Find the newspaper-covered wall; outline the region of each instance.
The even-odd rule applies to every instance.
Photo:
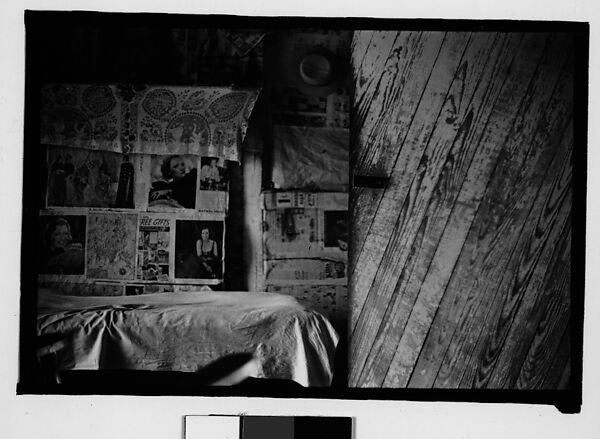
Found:
[[[320,191],[342,191],[347,192],[349,183],[349,130],[341,128],[319,128],[296,126],[277,126],[273,127],[273,160],[272,179],[275,189],[293,189],[308,188]]]
[[[162,211],[185,210],[205,212],[210,214],[226,212],[228,201],[228,162],[213,156],[136,154],[129,156],[113,152],[81,149],[59,146],[47,146],[47,162],[48,176],[46,196],[46,208],[86,208],[129,209],[141,211]]]
[[[227,214],[229,191],[228,162],[214,156],[138,154],[126,155],[109,151],[50,145],[46,147],[47,182],[45,196],[46,207],[40,212],[39,278],[43,285],[52,286],[67,294],[96,295],[133,294],[176,291],[201,285],[216,285],[222,283],[224,272],[225,219]]]
[[[42,87],[41,144],[57,145],[130,154],[153,154],[213,156],[222,160],[241,161],[241,147],[247,128],[249,118],[259,93],[259,89],[242,89],[230,87],[203,87],[127,85],[55,84],[48,84]]]
[[[347,285],[348,235],[347,223],[348,193],[266,192],[263,195],[263,232],[265,285],[270,286],[315,285]]]
[[[130,213],[122,211],[105,211],[89,210],[74,214],[72,210],[42,211],[39,261],[41,285],[59,286],[62,292],[69,294],[114,295],[119,291],[123,294],[139,294],[151,292],[167,292],[176,290],[174,285],[182,286],[215,285],[222,283],[224,270],[225,240],[225,224],[223,215],[182,212],[146,213]],[[78,287],[65,285],[78,283]],[[109,285],[113,289],[106,292]]]

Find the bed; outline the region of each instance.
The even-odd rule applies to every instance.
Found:
[[[227,292],[185,292],[112,297],[93,297],[65,296],[51,290],[40,290],[38,298],[37,332],[39,336],[64,335],[68,348],[59,350],[55,356],[59,370],[129,370],[197,372],[224,356],[240,353],[252,353],[258,365],[257,378],[291,380],[303,386],[329,386],[332,380],[335,351],[339,338],[329,321],[322,315],[304,308],[293,297],[271,293]]]

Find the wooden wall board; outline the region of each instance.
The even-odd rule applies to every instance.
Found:
[[[571,274],[570,265],[570,245],[571,237],[570,233],[562,233],[563,246],[560,252],[556,252],[552,255],[554,260],[545,276],[541,294],[527,318],[527,322],[534,326],[533,331],[530,327],[518,328],[522,331],[519,340],[524,339],[530,342],[517,345],[512,352],[516,360],[512,362],[521,370],[505,370],[507,387],[517,386],[522,388],[533,387],[540,387],[553,388],[560,379],[556,374],[548,373],[543,382],[538,379],[533,386],[529,378],[534,378],[548,368],[543,359],[544,354],[535,355],[536,347],[540,345],[542,352],[546,347],[546,343],[540,341],[548,337],[547,333],[554,332],[552,337],[556,337],[561,330],[566,332],[563,339],[569,335],[568,326],[570,315],[570,298],[568,294],[569,290]],[[570,358],[570,344],[568,340],[563,354]],[[557,375],[565,366],[558,365]],[[565,225],[566,232],[571,226],[570,222]],[[497,370],[494,379],[499,375]],[[504,348],[508,353],[511,350]],[[564,360],[563,365],[569,361]],[[562,352],[560,346],[558,351]],[[505,346],[510,346],[507,342]]]
[[[407,32],[391,33],[385,32],[382,39],[373,40],[374,47],[367,48],[369,54],[382,55],[389,50],[383,64],[379,62],[383,57],[376,60],[369,59],[365,60],[369,64],[367,72],[376,67],[380,73],[377,79],[377,99],[370,93],[359,94],[355,103],[357,110],[356,117],[365,121],[366,126],[370,126],[370,130],[359,134],[365,147],[356,150],[359,154],[356,161],[357,171],[361,173],[370,173],[379,172],[385,174],[390,172],[394,164],[394,158],[399,155],[395,147],[399,136],[405,135],[414,118],[414,112],[423,97],[423,91],[431,79],[425,72],[431,73],[437,58],[443,49],[447,53],[449,43],[457,41],[459,51],[465,34],[449,34],[442,32],[431,33],[426,35],[419,32]],[[372,85],[365,74],[355,79],[369,90]],[[369,112],[361,113],[361,109],[369,108]],[[394,34],[393,41],[389,38]],[[368,96],[371,101],[365,101]],[[373,75],[369,75],[373,81]]]
[[[398,211],[406,210],[405,202],[407,193],[410,189],[410,183],[418,171],[422,153],[426,146],[428,137],[432,130],[439,107],[444,102],[444,96],[437,96],[432,96],[435,101],[427,100],[423,106],[417,106],[418,116],[414,116],[415,124],[406,127],[410,132],[404,135],[409,140],[409,144],[405,145],[397,141],[396,145],[400,150],[400,154],[395,162],[399,165],[391,172],[390,178],[394,183],[390,188],[384,191],[377,210],[372,222],[368,227],[368,233],[363,244],[354,240],[354,250],[357,254],[356,266],[362,269],[352,271],[353,293],[352,313],[356,315],[360,313],[363,307],[367,292],[376,278],[376,268],[383,258],[384,250],[390,245],[390,239],[398,221]],[[456,68],[460,56],[467,42],[468,35],[462,34],[453,34],[453,38],[445,40],[440,55],[444,61],[439,63],[440,67],[436,71],[436,81],[443,81],[437,76],[445,76],[446,83],[450,85],[454,72],[452,67]],[[362,228],[362,214],[354,215],[357,227]],[[354,210],[361,213],[361,200],[354,200]],[[435,92],[436,86],[430,85],[430,94]],[[357,163],[355,172],[360,174],[360,164]],[[371,72],[376,76],[381,72]],[[376,144],[369,148],[377,148]],[[368,309],[374,310],[375,306]],[[361,145],[355,147],[361,149]],[[448,62],[451,66],[447,67]]]
[[[429,38],[421,38],[418,32],[401,32],[394,37],[393,33],[385,32],[374,38],[366,49],[366,54],[374,54],[375,60],[370,56],[363,60],[367,74],[359,70],[353,71],[356,87],[352,113],[360,126],[370,127],[366,130],[357,130],[358,138],[354,139],[361,147],[354,148],[350,158],[351,170],[355,175],[368,174],[389,175],[396,160],[404,161],[394,149],[414,118],[414,112],[421,99],[424,88],[429,81],[427,75],[423,75],[423,70],[430,71],[436,56],[446,41],[444,52],[448,52],[448,46],[456,37],[447,42],[444,33],[435,33]],[[371,229],[375,215],[369,215],[365,214],[355,217],[355,247],[359,251],[364,244],[365,232]],[[373,192],[367,191],[365,199],[356,196],[354,201],[362,211],[377,206],[381,203],[381,196],[375,193],[373,199],[369,196]],[[426,62],[414,64],[415,53],[427,52],[427,57],[422,57]],[[409,161],[407,167],[416,166],[417,156],[415,155],[412,162]],[[465,36],[461,34],[462,38],[458,42],[459,46]],[[412,53],[411,59],[405,56]],[[408,82],[410,87],[402,86]],[[358,151],[365,151],[360,156]],[[384,57],[376,55],[385,53]],[[407,50],[403,50],[405,44]]]
[[[356,32],[353,41],[356,130],[351,136],[355,173],[383,173],[391,178],[386,189],[354,188],[351,198],[352,240],[350,245],[351,299],[350,387],[420,387],[501,388],[559,386],[570,366],[566,359],[555,366],[552,379],[540,372],[556,352],[568,320],[570,286],[565,277],[570,249],[570,218],[573,82],[572,37],[564,34],[536,33],[445,33],[436,55],[432,49],[440,34],[426,32],[404,33]],[[546,314],[553,316],[553,324],[544,324]],[[563,279],[551,289],[549,279]],[[414,103],[409,97],[419,95]]]
[[[570,317],[569,286],[571,273],[570,268],[570,233],[565,238],[565,247],[561,253],[559,263],[560,267],[550,275],[544,285],[547,289],[546,302],[542,308],[543,312],[540,317],[528,351],[515,384],[516,388],[556,388],[564,368],[570,357]],[[555,342],[561,340],[560,345]]]
[[[380,271],[390,271],[388,277],[395,278],[400,272],[400,281],[393,292],[393,298],[401,300],[401,306],[387,306],[391,316],[384,318],[385,325],[391,326],[380,330],[386,337],[377,340],[370,355],[371,364],[366,369],[375,368],[369,373],[374,376],[381,376],[389,366],[389,362],[394,354],[405,324],[436,247],[439,233],[443,229],[454,200],[456,185],[462,182],[460,178],[454,178],[454,183],[446,177],[453,170],[457,177],[466,171],[469,161],[464,159],[455,164],[454,159],[465,145],[475,144],[485,126],[489,109],[484,105],[490,98],[489,93],[498,93],[499,87],[490,86],[487,81],[493,80],[494,64],[474,62],[471,58],[471,65],[482,65],[481,69],[473,71],[474,76],[459,75],[451,88],[443,105],[450,109],[451,97],[465,89],[464,81],[480,83],[467,101],[461,118],[449,124],[444,120],[437,126],[426,149],[420,168],[405,202],[407,206],[402,213],[394,231],[394,239],[387,246],[383,260],[393,264],[392,269],[383,261],[379,267]],[[383,292],[394,285],[378,273],[369,294],[373,291]],[[365,305],[363,309],[373,323],[377,325],[379,318],[373,311],[379,308],[371,302]],[[467,50],[466,55],[478,58],[481,53],[481,44],[474,44]],[[497,56],[502,56],[504,44],[495,44]],[[507,42],[516,45],[521,37],[516,36]],[[360,355],[362,347],[352,345]],[[364,334],[364,330],[360,327],[356,332]],[[483,111],[474,112],[470,106]],[[439,121],[442,111],[436,113]],[[463,65],[470,63],[468,57]],[[426,209],[433,213],[427,216]],[[395,211],[389,208],[389,215]]]
[[[406,157],[398,161],[399,168],[397,175],[406,179],[414,178],[413,186],[409,188],[408,196],[403,201],[405,205],[401,216],[397,215],[398,209],[390,203],[391,197],[386,197],[388,190],[383,195],[383,206],[377,214],[383,216],[388,216],[398,220],[394,227],[387,226],[389,236],[394,231],[396,238],[405,242],[395,242],[391,240],[387,246],[387,256],[393,255],[398,267],[402,268],[402,263],[411,247],[406,244],[406,239],[412,236],[405,226],[419,227],[420,221],[415,215],[423,215],[422,211],[415,207],[417,201],[426,202],[428,197],[431,193],[439,175],[440,169],[445,163],[449,148],[458,148],[465,139],[464,134],[470,131],[462,127],[470,127],[473,119],[472,113],[466,113],[464,121],[456,125],[452,124],[450,130],[444,130],[445,126],[441,124],[439,130],[444,132],[437,135],[438,142],[429,143],[425,155],[432,158],[422,160],[416,173],[405,165],[411,158],[414,163],[415,158],[410,156],[411,149],[402,145]],[[355,306],[360,306],[360,300],[359,291],[369,291],[367,286],[369,280],[375,279],[370,291],[377,291],[381,297],[382,289],[390,286],[390,282],[376,273],[367,273],[355,280],[357,286],[353,290],[353,301]],[[378,259],[374,258],[372,252],[362,250],[356,266],[361,268],[360,272],[365,272],[362,268],[362,261],[360,257],[364,255],[363,260],[370,261],[371,265],[376,267],[380,259],[391,260],[382,256]],[[428,124],[433,125],[439,116],[441,107],[448,99],[443,99],[429,116]],[[369,303],[363,308],[367,314],[372,314],[381,308],[375,304]],[[364,352],[360,346],[353,344],[351,349],[359,353]],[[370,319],[376,325],[380,319],[375,313]],[[411,132],[407,136],[409,142],[414,142]],[[458,58],[450,67],[458,68]],[[494,90],[493,86],[479,89],[482,90]],[[385,235],[383,241],[379,246],[385,248]],[[431,88],[436,89],[438,83],[434,83]],[[451,81],[454,76],[455,71],[451,71]],[[397,275],[393,271],[389,276],[393,277]],[[384,347],[389,347],[390,343],[383,343]],[[368,279],[361,285],[361,279]],[[420,114],[420,119],[428,116]],[[364,333],[360,327],[356,331]],[[383,367],[382,363],[378,363],[377,367]],[[441,63],[445,67],[448,61]],[[367,278],[367,274],[371,274],[371,279]],[[387,228],[384,223],[382,229]],[[481,121],[486,119],[485,114]],[[387,300],[386,294],[382,297]],[[484,92],[483,97],[488,96]],[[373,233],[372,227],[369,233]],[[392,319],[394,323],[398,319]]]
[[[519,115],[515,129],[506,145],[507,149],[497,166],[481,206],[471,228],[471,232],[465,243],[462,254],[430,331],[427,342],[421,352],[417,371],[411,381],[411,386],[419,387],[431,382],[439,367],[441,356],[448,347],[448,338],[452,334],[461,315],[460,311],[468,304],[470,309],[482,294],[491,294],[507,268],[507,261],[511,254],[507,249],[514,248],[519,239],[518,229],[524,225],[524,218],[539,187],[540,169],[546,169],[557,145],[557,141],[550,145],[546,144],[556,138],[560,139],[560,130],[564,129],[565,117],[570,117],[570,107],[565,107],[559,112],[553,110],[555,102],[563,102],[566,96],[560,93],[542,113],[539,105],[523,106],[526,111]],[[560,118],[550,125],[554,127],[551,133],[539,129],[547,114],[559,114]],[[547,102],[548,94],[554,91],[554,86],[551,82],[539,90],[541,94],[535,102]],[[545,57],[556,58],[552,50],[547,50]],[[556,165],[561,161],[557,161],[551,173],[557,172]],[[456,362],[456,353],[449,356]],[[555,76],[549,81],[557,81]],[[568,81],[562,81],[566,84],[573,84]],[[533,101],[526,99],[525,103]]]
[[[487,322],[493,324],[489,329],[487,339],[480,337],[480,342],[485,346],[478,355],[477,373],[472,386],[504,387],[505,383],[511,386],[519,363],[515,345],[533,330],[526,327],[534,320],[530,313],[539,293],[545,292],[549,286],[544,283],[546,274],[560,274],[562,267],[552,264],[553,257],[560,249],[559,244],[564,234],[568,234],[570,229],[571,195],[570,185],[571,173],[570,157],[560,156],[564,164],[562,170],[548,178],[559,184],[547,191],[547,181],[541,189],[530,216],[526,221],[518,241],[519,245],[515,252],[516,260],[498,287],[497,299],[491,309],[495,312],[488,315]],[[570,283],[561,285],[559,290],[549,291],[560,296],[562,289],[570,292]],[[568,308],[569,302],[568,296],[564,303]],[[467,380],[464,385],[469,385]]]
[[[483,135],[474,152],[468,155],[471,144],[466,143],[463,149],[467,152],[465,161],[459,162],[466,169],[466,175],[453,169],[448,178],[463,180],[454,203],[438,213],[443,213],[451,209],[433,258],[420,288],[420,293],[412,310],[401,340],[384,382],[384,386],[406,386],[428,329],[434,317],[463,245],[479,207],[488,182],[504,146],[503,140],[515,120],[514,108],[523,98],[527,87],[528,79],[533,73],[537,62],[536,55],[543,46],[544,39],[540,34],[525,38],[523,44],[517,53],[517,62],[513,62],[513,68],[509,71],[508,76],[499,78],[503,83],[497,100],[492,105],[492,110],[485,124]],[[452,188],[445,193],[452,196],[456,193],[456,189]],[[407,350],[411,344],[418,349]]]
[[[569,186],[560,188],[559,202],[556,206],[548,205],[553,194],[542,198],[544,205],[542,209],[531,210],[540,216],[528,218],[505,274],[497,286],[493,301],[489,307],[475,349],[469,359],[459,387],[495,387],[487,383],[495,366],[507,366],[517,359],[513,355],[504,356],[504,363],[498,363],[500,350],[510,350],[506,345],[508,331],[519,323],[515,318],[515,314],[536,298],[535,293],[541,289],[543,276],[546,271],[553,252],[556,251],[556,245],[571,209]],[[569,161],[566,167],[570,168]]]
[[[450,285],[449,291],[456,291],[452,294],[448,293],[448,300],[441,304],[439,312],[430,334],[429,346],[425,346],[422,357],[436,357],[438,363],[441,359],[439,355],[444,355],[444,363],[451,362],[454,370],[461,370],[455,366],[460,360],[460,356],[455,349],[463,343],[456,340],[461,337],[471,339],[481,333],[474,326],[476,321],[488,321],[491,317],[486,314],[493,305],[492,299],[502,286],[499,277],[505,274],[513,274],[517,272],[521,263],[524,244],[528,244],[537,225],[535,216],[540,214],[541,202],[533,212],[531,216],[524,221],[528,227],[516,238],[510,238],[510,245],[520,245],[520,249],[509,251],[512,258],[512,267],[506,259],[501,257],[506,248],[508,237],[505,232],[511,228],[502,227],[495,234],[494,242],[489,248],[493,249],[487,254],[475,244],[470,244],[477,239],[472,237],[464,252],[465,271],[457,271],[457,280]],[[438,373],[437,385],[441,386],[447,382],[447,365],[443,364]],[[529,281],[526,286],[537,292],[541,286]],[[523,310],[527,309],[534,296],[521,303]],[[438,355],[428,353],[432,345],[437,345]],[[524,336],[522,332],[516,332],[511,336],[521,340]],[[543,260],[539,265],[542,272],[547,268]],[[466,261],[484,261],[480,266]],[[564,157],[557,157],[555,162],[559,163]],[[485,317],[477,317],[478,313],[485,313]],[[551,247],[555,243],[549,240]],[[467,280],[461,285],[461,279]],[[440,331],[444,331],[444,336],[440,335]],[[475,276],[475,281],[468,277]],[[446,350],[445,354],[439,353]],[[478,232],[480,227],[475,228]],[[555,165],[553,171],[557,170]]]
[[[437,134],[438,142],[429,143],[429,138],[425,138],[427,148],[423,155],[413,149],[415,142],[414,135],[421,132],[418,127],[416,131],[408,133],[407,144],[400,144],[401,156],[391,176],[392,182],[382,195],[380,206],[369,230],[369,239],[362,248],[358,245],[354,246],[358,256],[357,266],[362,266],[362,262],[367,261],[370,266],[376,266],[383,257],[383,250],[387,247],[393,250],[397,247],[397,243],[388,243],[393,230],[401,228],[404,224],[399,220],[419,226],[412,213],[418,210],[411,202],[420,191],[425,190],[431,191],[439,176],[439,167],[444,165],[449,148],[458,148],[469,139],[468,135],[476,131],[467,129],[473,122],[473,116],[469,113],[456,126],[452,123],[452,131],[445,131],[446,137],[441,134]],[[358,309],[362,308],[362,298],[359,293],[365,290],[372,284],[375,273],[361,269],[355,279],[356,285],[355,304]],[[416,118],[424,120],[432,126],[436,119],[428,120],[439,116],[439,107],[433,113],[428,114],[418,114]],[[356,209],[361,212],[359,217],[363,216],[360,203],[356,203]],[[482,127],[484,126],[485,114],[481,115]],[[421,200],[427,200],[427,196],[419,195]],[[447,128],[441,123],[437,129]],[[370,236],[380,237],[378,242]],[[398,210],[402,212],[403,216],[397,215]],[[487,91],[494,91],[488,87]],[[404,236],[410,236],[409,232]]]

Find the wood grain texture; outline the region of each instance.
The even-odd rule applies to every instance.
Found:
[[[364,245],[354,242],[354,248],[358,256],[356,267],[362,267],[352,273],[353,291],[353,302],[352,311],[355,315],[361,312],[367,292],[376,278],[376,270],[383,258],[384,251],[389,244],[391,236],[396,227],[398,220],[398,212],[402,208],[412,180],[419,167],[420,159],[428,137],[433,128],[431,113],[438,112],[445,96],[439,94],[431,95],[436,92],[438,86],[432,86],[429,95],[425,101],[425,105],[418,105],[414,119],[416,123],[410,126],[410,134],[405,134],[409,142],[396,144],[400,152],[396,161],[398,166],[393,169],[390,179],[392,183],[388,189],[383,192],[377,213],[370,226]],[[439,63],[439,68],[435,71],[441,76],[445,76],[448,87],[449,86],[467,39],[467,35],[461,34],[452,34],[452,38],[445,40],[445,46],[441,51],[446,55],[443,59],[448,61]],[[355,201],[355,207],[360,213],[360,201]],[[355,215],[356,219],[360,219],[363,215]],[[375,310],[372,306],[368,310]]]
[[[559,276],[554,281],[563,280],[564,266],[555,262],[563,237],[570,233],[571,191],[571,165],[569,148],[568,153],[559,155],[563,165],[555,174],[556,166],[551,166],[533,207],[519,238],[518,257],[515,268],[508,271],[509,275],[504,277],[499,289],[498,306],[491,308],[498,311],[486,320],[494,325],[490,329],[488,339],[484,341],[475,379],[474,386],[481,387],[488,382],[491,387],[513,387],[518,368],[519,360],[523,358],[524,339],[533,332],[533,325],[539,321],[538,313],[547,306],[547,300],[563,291],[570,292],[569,282],[559,282],[555,285],[548,283],[547,277]],[[567,296],[563,304],[568,308],[569,300]],[[570,246],[563,250],[570,256]]]
[[[395,278],[398,269],[404,270],[404,274],[393,295],[400,293],[403,302],[401,307],[387,307],[396,314],[384,321],[394,326],[383,330],[389,336],[385,339],[379,338],[374,348],[379,350],[376,355],[372,355],[367,370],[372,369],[370,376],[379,377],[387,369],[394,354],[408,316],[428,267],[439,238],[432,229],[442,230],[456,191],[448,189],[461,181],[459,176],[466,171],[468,160],[454,158],[465,145],[474,144],[473,140],[479,137],[487,119],[488,110],[483,103],[499,90],[499,86],[491,86],[488,81],[496,80],[494,76],[483,72],[485,65],[491,73],[494,63],[489,64],[489,50],[496,44],[497,51],[492,56],[503,56],[502,48],[506,46],[491,39],[480,39],[468,47],[463,66],[473,65],[479,68],[468,71],[468,75],[458,75],[447,95],[444,105],[448,111],[454,109],[452,96],[464,93],[464,81],[479,83],[472,91],[468,90],[465,104],[459,104],[463,110],[453,122],[447,123],[447,111],[438,111],[435,116],[442,122],[437,125],[420,163],[420,171],[415,178],[407,198],[406,213],[402,212],[402,222],[394,230],[395,241],[387,247],[384,260],[392,263],[392,267],[382,264],[380,270],[387,270],[389,276],[377,278],[372,287],[372,291],[381,291],[390,277]],[[506,42],[509,46],[518,42],[519,36]],[[365,308],[366,312],[372,314],[371,301]],[[378,324],[378,315],[372,315],[371,322]],[[433,199],[428,210],[433,214],[427,215],[427,204]],[[452,171],[455,176],[454,180],[447,178]],[[451,199],[444,199],[443,194],[450,194]],[[447,212],[440,216],[435,212]],[[460,67],[460,71],[466,71],[465,67]],[[475,112],[472,108],[484,110]],[[414,235],[418,238],[411,242]]]
[[[429,78],[422,71],[430,71],[445,39],[445,33],[435,33],[425,36],[417,32],[380,32],[363,34],[357,31],[353,40],[353,59],[355,64],[363,67],[353,71],[355,90],[353,109],[353,117],[361,126],[370,127],[366,130],[356,130],[352,133],[357,137],[350,140],[362,146],[353,149],[351,155],[351,168],[355,174],[370,175],[390,175],[394,162],[400,159],[397,146],[406,134],[406,130],[414,119],[414,112]],[[360,250],[364,243],[365,234],[372,226],[375,212],[381,202],[381,191],[361,190],[353,194],[352,203],[357,205],[362,214],[354,217],[356,235],[353,245]],[[359,44],[364,39],[370,39],[368,44]]]
[[[351,317],[350,386],[367,387],[554,388],[567,382],[570,364],[568,356],[554,363],[552,375],[542,371],[556,352],[567,352],[563,335],[569,319],[570,228],[573,82],[572,37],[564,34],[534,33],[446,33],[440,42],[438,33],[402,33],[356,32],[353,41],[353,68],[357,95],[355,101],[356,126],[351,136],[354,167],[364,173],[383,173],[391,178],[386,189],[354,189],[351,199],[352,236],[350,264]]]
[[[555,388],[570,357],[569,320],[570,316],[569,299],[570,265],[570,234],[565,234],[565,246],[560,258],[560,267],[548,277],[547,281],[544,285],[548,290],[548,300],[545,305],[530,346],[516,382],[516,388],[543,388],[548,389]],[[562,338],[561,344],[556,342]]]
[[[455,364],[461,360],[456,350],[459,346],[466,349],[465,355],[470,355],[469,342],[479,330],[475,325],[475,321],[483,319],[477,313],[486,311],[489,306],[487,300],[497,292],[503,275],[516,269],[515,263],[519,259],[514,259],[510,268],[509,261],[522,237],[518,231],[527,221],[526,216],[539,185],[542,174],[540,170],[545,170],[557,145],[556,139],[560,139],[560,132],[571,110],[568,105],[555,112],[554,107],[555,102],[565,102],[566,95],[559,93],[547,109],[550,115],[559,117],[558,124],[550,123],[556,127],[552,133],[540,129],[546,112],[540,112],[541,104],[554,89],[557,74],[549,78],[550,83],[539,90],[540,99],[525,99],[508,142],[506,151],[499,160],[486,194],[473,223],[452,279],[430,331],[428,342],[421,353],[421,357],[411,384],[419,388],[437,372],[443,351],[450,349],[445,361]],[[448,377],[446,365],[440,372],[437,384],[442,387],[454,381]],[[550,58],[554,47],[550,46],[546,52]],[[545,76],[540,76],[533,82],[545,81]],[[460,318],[463,327],[455,330]],[[449,347],[450,335],[454,336],[453,344]],[[551,173],[557,172],[558,160]],[[572,82],[566,80],[565,85],[572,86]],[[535,92],[536,88],[530,86],[530,92]],[[545,67],[542,60],[539,67]],[[537,101],[540,105],[530,105]]]

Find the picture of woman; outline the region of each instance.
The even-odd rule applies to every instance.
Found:
[[[176,220],[175,249],[175,278],[196,279],[222,279],[222,255],[223,221]]]
[[[218,251],[216,242],[210,238],[210,230],[205,226],[201,231],[201,239],[196,240],[196,254],[200,261],[201,266],[200,268],[204,275],[202,278],[216,278],[218,263]]]
[[[42,222],[47,222],[43,228],[40,273],[45,274],[59,274],[72,275],[84,273],[84,245],[80,242],[84,242],[85,230],[85,216],[74,216],[69,218],[71,222],[79,226],[77,233],[72,232],[71,224],[65,217],[42,217]]]
[[[194,208],[196,199],[197,175],[197,168],[194,161],[193,156],[177,155],[170,156],[157,156],[152,158],[152,175],[151,173],[152,185],[149,194],[149,206],[164,206],[180,208]]]

